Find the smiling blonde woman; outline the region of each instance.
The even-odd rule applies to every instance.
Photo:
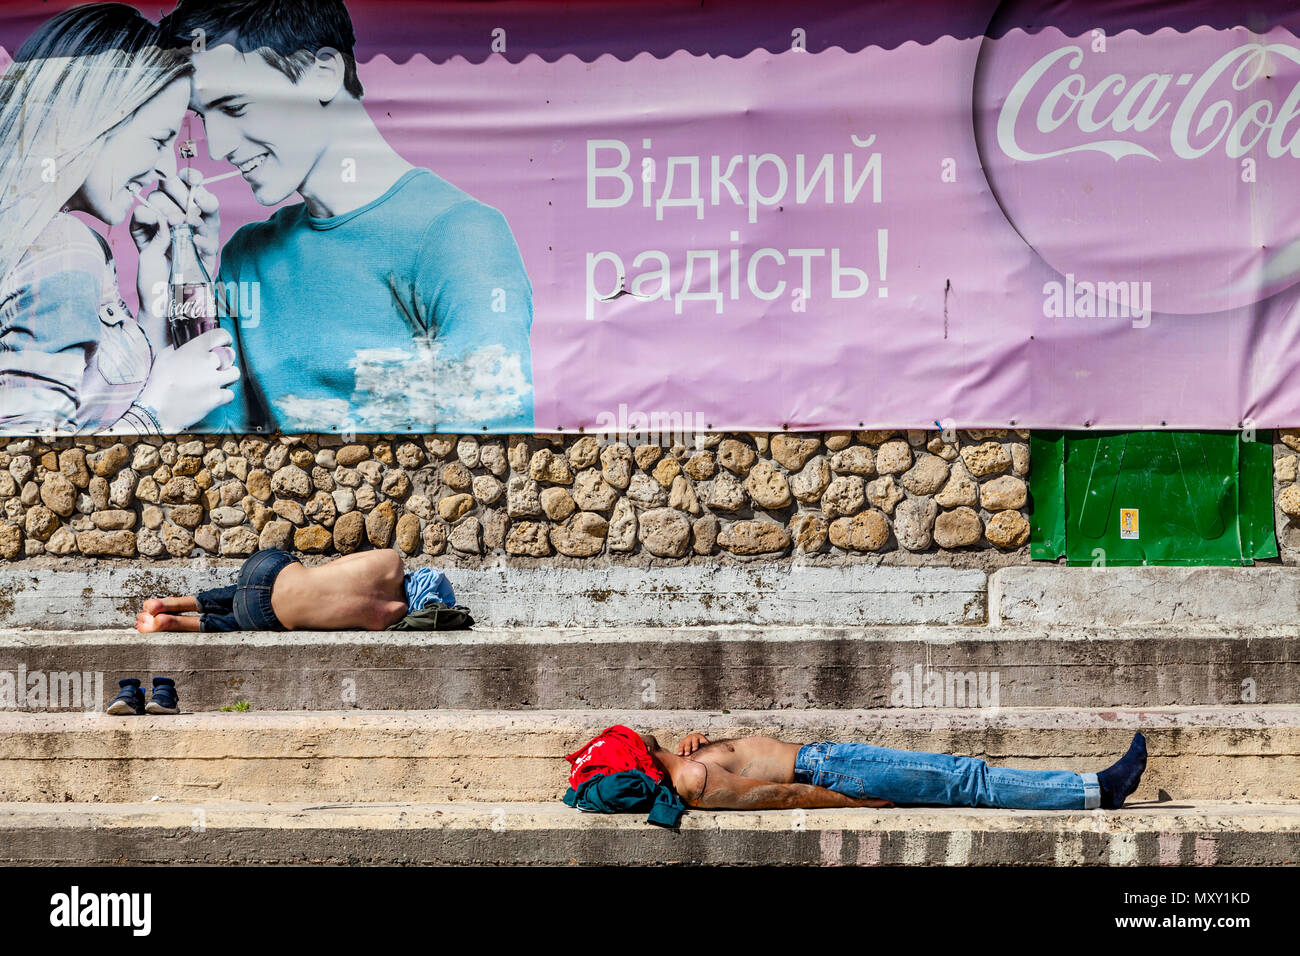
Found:
[[[167,347],[164,317],[148,313],[138,322],[121,297],[111,251],[102,237],[70,212],[78,211],[113,226],[124,221],[135,206],[130,229],[140,255],[137,285],[143,305],[167,279],[170,226],[188,220],[198,227],[201,249],[215,258],[218,225],[215,197],[176,174],[174,146],[189,98],[189,61],[182,53],[161,48],[157,27],[125,4],[95,3],[73,8],[50,19],[23,45],[0,80],[0,433],[29,434],[50,431],[175,433],[233,398],[228,388],[239,376],[217,353],[231,342],[226,331],[213,331],[178,349]],[[138,207],[135,200],[156,180],[160,188]]]

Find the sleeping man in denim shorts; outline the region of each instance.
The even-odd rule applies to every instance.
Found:
[[[162,631],[310,630],[384,630],[433,599],[452,606],[456,604],[452,587],[440,570],[425,567],[406,574],[400,554],[390,549],[357,552],[309,569],[288,551],[266,548],[247,558],[234,585],[203,591],[196,595],[148,599],[136,621],[136,629],[143,633]],[[197,617],[184,612],[199,612]]]

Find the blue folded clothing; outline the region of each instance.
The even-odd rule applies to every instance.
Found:
[[[420,568],[405,574],[404,584],[408,609],[408,614],[420,611],[432,600],[436,600],[449,607],[454,607],[456,603],[454,591],[446,576],[440,570],[433,568]]]

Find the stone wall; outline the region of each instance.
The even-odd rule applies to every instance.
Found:
[[[603,563],[635,557],[708,563],[726,559],[824,555],[831,560],[915,554],[940,562],[980,553],[1027,561],[1027,431],[986,430],[958,432],[951,443],[936,431],[705,434],[673,447],[612,441],[603,436],[361,436],[346,444],[337,436],[22,439],[7,442],[0,453],[0,558],[14,561],[44,555],[103,558],[185,559],[205,555],[241,557],[268,546],[312,554],[344,554],[368,547],[394,547],[407,554],[448,555],[468,565],[498,558]]]
[[[1300,460],[1296,454],[1300,449],[1300,429],[1287,429],[1277,432],[1274,445],[1275,527],[1280,557],[1284,564],[1300,564]]]

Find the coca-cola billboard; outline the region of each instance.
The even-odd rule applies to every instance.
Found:
[[[581,431],[622,436],[736,430],[1027,428],[1257,428],[1300,425],[1300,16],[1284,3],[979,0],[935,0],[920,10],[881,0],[742,0],[489,4],[433,0],[283,0],[276,17],[255,0],[195,0],[109,9],[68,0],[12,0],[0,15],[0,432],[176,430],[371,433]]]
[[[1165,313],[1207,313],[1250,304],[1295,284],[1300,273],[1300,180],[1294,175],[1300,154],[1300,45],[1284,28],[1264,34],[1199,27],[1185,34],[1167,28],[1148,35],[1132,30],[1111,37],[1098,30],[1073,38],[1051,27],[1033,34],[1017,33],[982,43],[975,90],[977,134],[986,174],[1005,214],[1026,241],[1057,271],[1097,282],[1121,278],[1151,283],[1153,302]]]

